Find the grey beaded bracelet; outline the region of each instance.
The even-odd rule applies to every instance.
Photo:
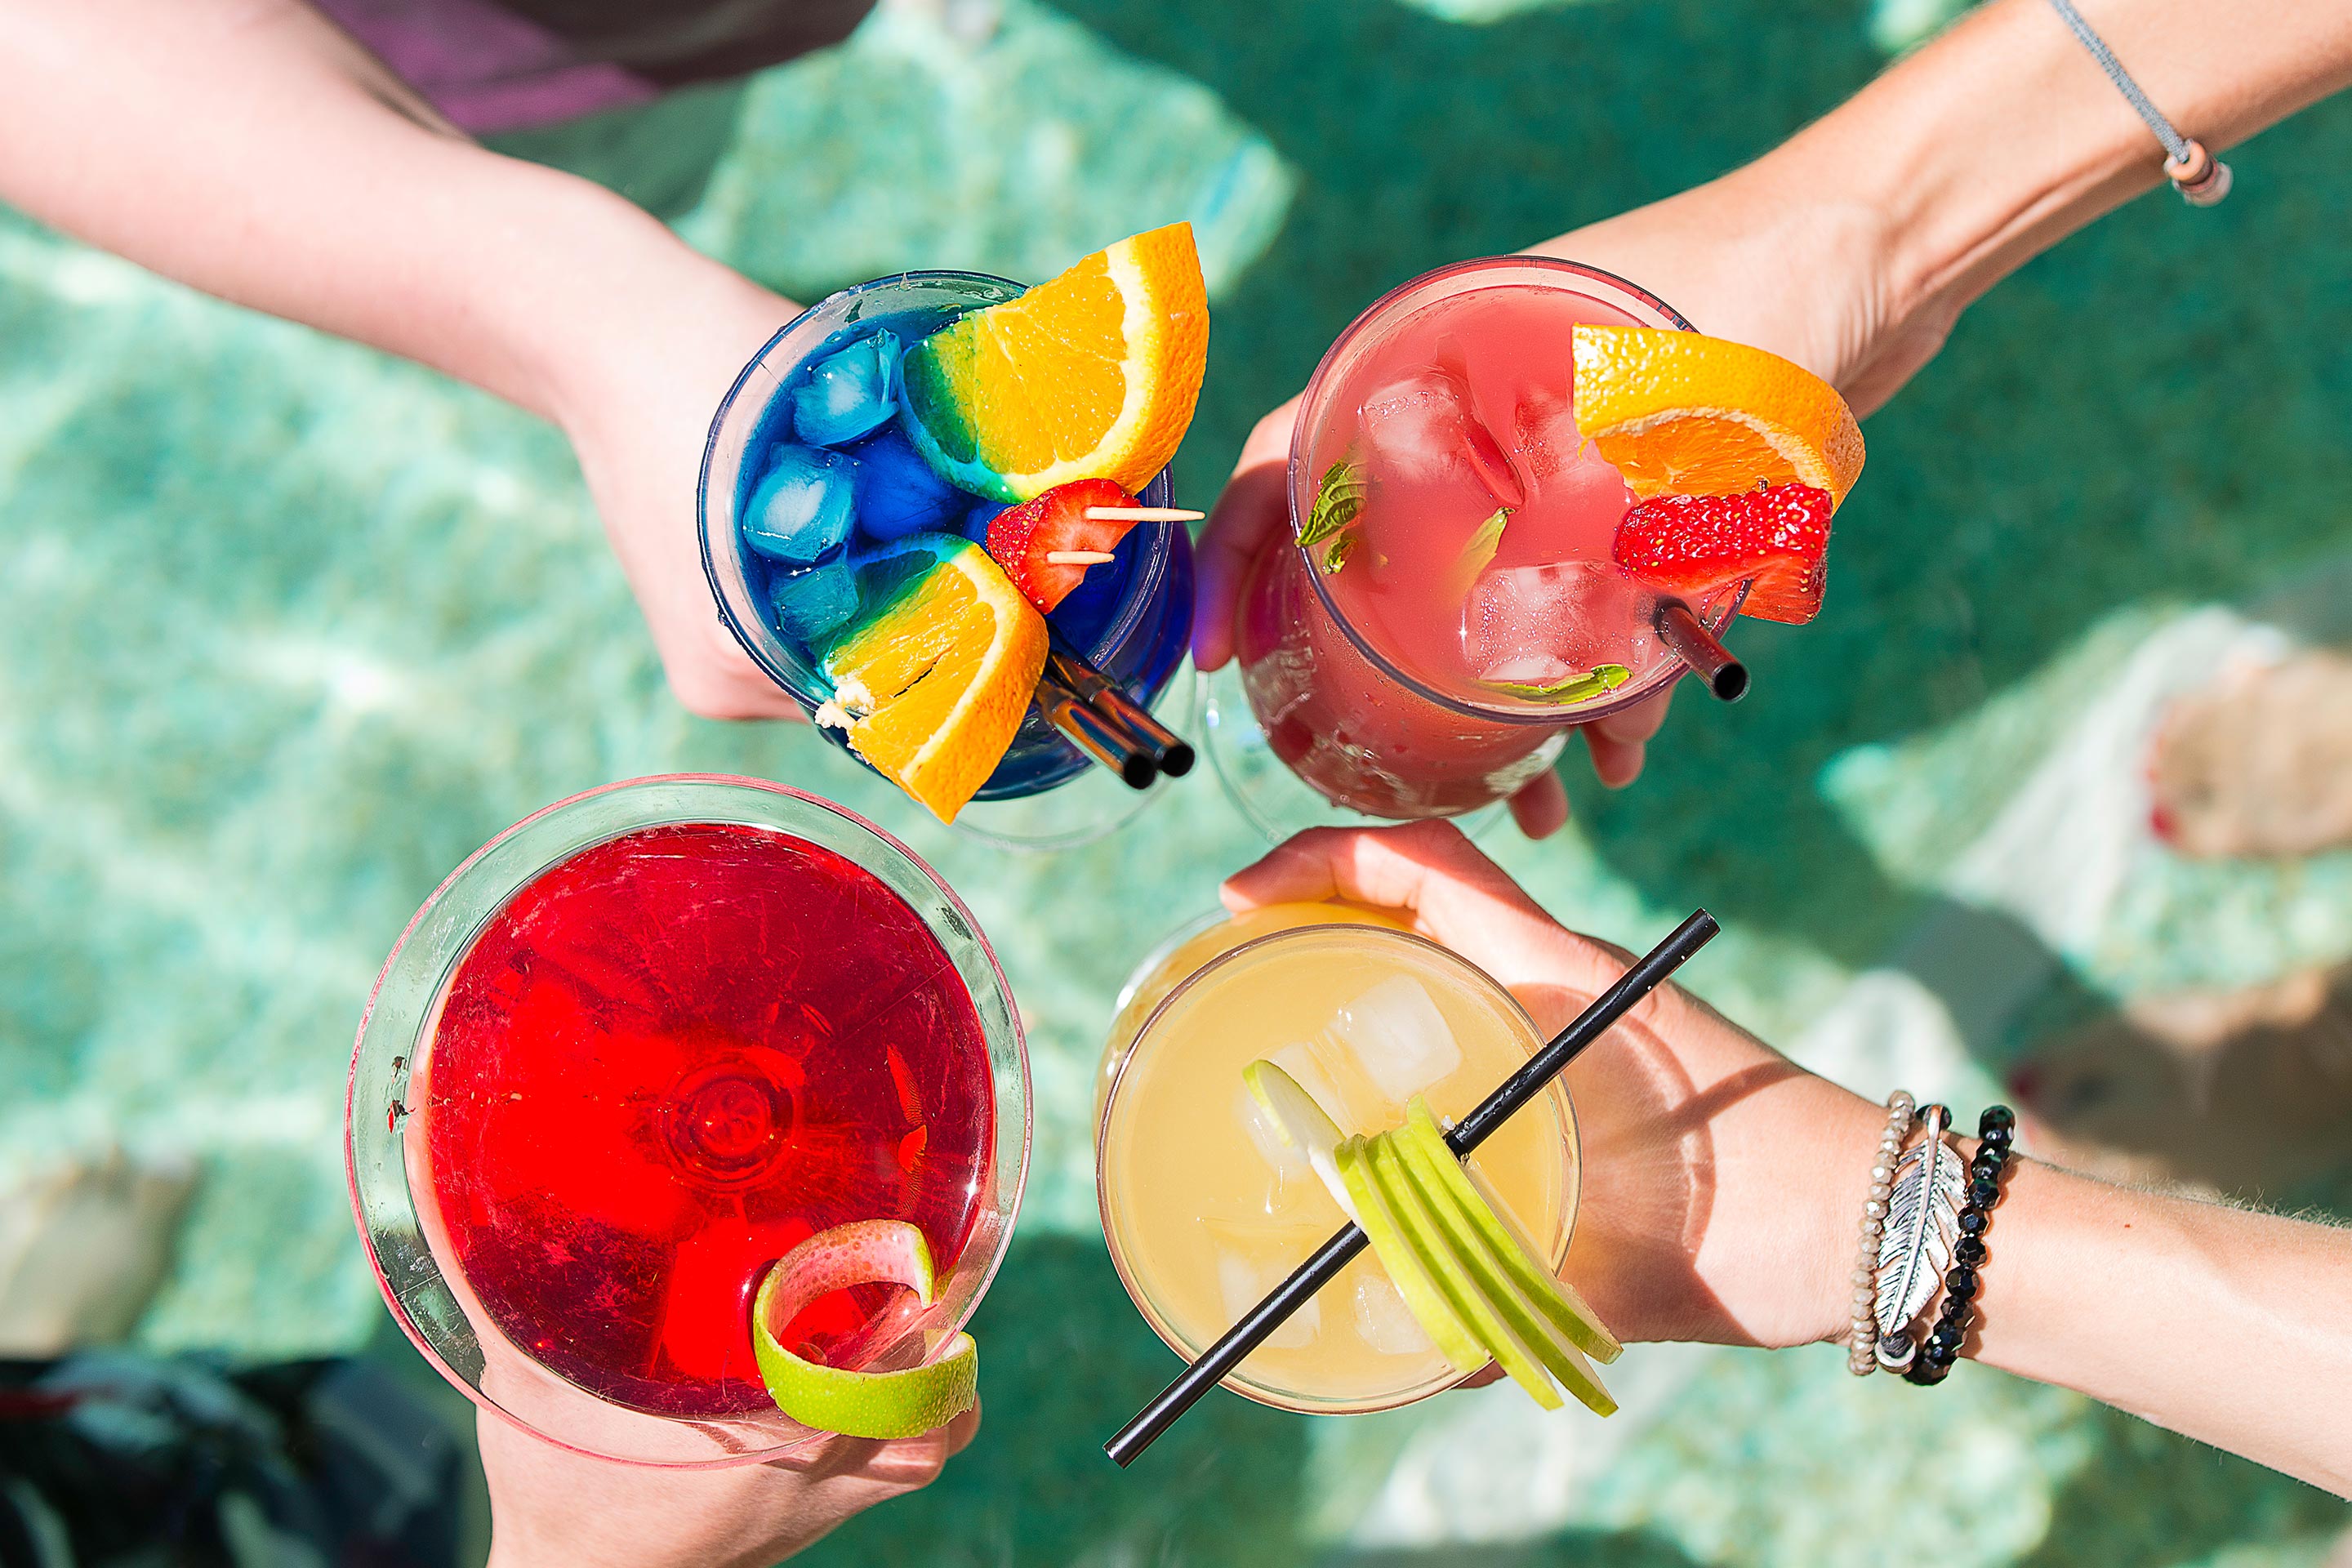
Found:
[[[1897,1089],[1887,1100],[1888,1121],[1870,1171],[1870,1183],[1861,1222],[1859,1244],[1850,1279],[1853,1286],[1848,1370],[1855,1376],[1867,1376],[1877,1368],[1875,1351],[1879,1330],[1876,1313],[1876,1282],[1881,1244],[1895,1173],[1915,1117],[1916,1100],[1907,1091]]]

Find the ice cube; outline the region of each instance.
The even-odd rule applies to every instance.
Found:
[[[1465,374],[1454,364],[1441,363],[1423,366],[1377,387],[1360,405],[1360,423],[1372,477],[1421,484],[1450,480],[1477,484],[1496,505],[1517,509],[1526,504],[1526,489],[1499,443],[1480,418]]]
[[[1340,1090],[1333,1076],[1314,1043],[1295,1041],[1269,1054],[1268,1059],[1286,1072],[1319,1104],[1345,1133],[1379,1131],[1381,1123],[1365,1121]]]
[[[1538,490],[1549,488],[1549,482],[1577,459],[1584,439],[1575,422],[1571,390],[1531,384],[1522,390],[1511,421],[1515,449],[1521,468],[1530,476]]]
[[[1220,1247],[1216,1256],[1221,1297],[1228,1325],[1236,1322],[1288,1277],[1297,1262],[1285,1263],[1258,1250],[1234,1250]],[[1281,1349],[1303,1348],[1312,1344],[1319,1333],[1320,1300],[1312,1297],[1262,1342],[1267,1347]]]
[[[855,448],[855,512],[857,527],[876,541],[890,542],[918,531],[957,529],[972,499],[938,476],[898,426],[893,425]]]
[[[812,648],[819,647],[831,634],[853,618],[860,604],[855,575],[845,563],[835,559],[800,572],[780,572],[772,578],[769,587],[770,602],[779,630],[787,637]]]
[[[898,407],[900,346],[895,334],[884,329],[849,344],[813,364],[808,381],[791,393],[793,429],[799,440],[816,447],[837,447],[869,433],[891,418]]]
[[[1433,1349],[1431,1340],[1389,1277],[1375,1267],[1361,1268],[1353,1295],[1353,1319],[1359,1335],[1377,1352],[1393,1355],[1424,1354]]]
[[[1465,665],[1483,680],[1535,685],[1552,684],[1609,662],[1641,669],[1654,637],[1651,618],[1655,596],[1629,574],[1609,563],[1568,562],[1544,565],[1489,569],[1475,585],[1464,608],[1461,636]]]
[[[1419,980],[1400,973],[1382,981],[1338,1011],[1328,1031],[1334,1043],[1350,1054],[1365,1077],[1391,1106],[1401,1109],[1412,1097],[1450,1076],[1461,1063],[1461,1052],[1442,1013]]]
[[[742,521],[744,542],[761,555],[793,565],[809,565],[843,546],[853,522],[855,463],[847,455],[801,446],[781,447],[752,495]]]
[[[1234,1114],[1261,1156],[1281,1182],[1318,1180],[1305,1150],[1286,1144],[1274,1117],[1262,1107],[1244,1084],[1237,1080]]]

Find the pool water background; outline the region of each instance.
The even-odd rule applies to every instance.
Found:
[[[1097,1445],[1173,1368],[1111,1274],[1092,1215],[1089,1120],[1095,1053],[1129,964],[1259,847],[1203,773],[1120,837],[1056,857],[1016,858],[955,837],[804,729],[703,723],[672,703],[567,451],[552,430],[421,370],[206,300],[0,213],[0,1163],[18,1168],[105,1138],[194,1154],[205,1176],[139,1342],[267,1358],[364,1349],[397,1360],[344,1206],[337,1135],[342,1063],[370,977],[412,908],[465,853],[537,805],[607,780],[667,769],[760,773],[834,796],[905,838],[965,896],[996,943],[1028,1019],[1038,1082],[1036,1173],[1020,1238],[982,1311],[984,1436],[932,1489],[866,1515],[807,1555],[809,1563],[1875,1564],[1889,1539],[1929,1541],[1946,1563],[2316,1568],[2352,1521],[2344,1504],[2066,1394],[1969,1368],[1933,1395],[1846,1377],[1839,1353],[1637,1347],[1612,1378],[1627,1408],[1609,1424],[1542,1416],[1506,1387],[1353,1421],[1306,1421],[1218,1397],[1123,1477]],[[2035,878],[2068,823],[2032,786],[2072,779],[2083,722],[2138,672],[2226,660],[2263,626],[2341,637],[2302,585],[2352,561],[2352,289],[2351,100],[2323,105],[2236,153],[2238,192],[2217,210],[2147,195],[2002,284],[1869,431],[1871,470],[1842,520],[1828,608],[1811,627],[1741,626],[1756,692],[1736,709],[1680,701],[1636,788],[1609,795],[1570,767],[1577,821],[1555,842],[1487,846],[1569,921],[1638,947],[1704,901],[1728,929],[1688,979],[1731,1016],[1869,1094],[1900,1084],[1971,1106],[2047,1034],[2170,986],[2243,984],[2352,953],[2352,858],[2212,867],[2129,844],[2095,877]],[[1308,0],[1290,5],[1007,2],[992,37],[887,7],[840,51],[612,119],[509,140],[646,199],[698,242],[803,300],[881,271],[943,265],[1038,278],[1118,236],[1188,216],[1202,233],[1216,323],[1202,414],[1176,467],[1181,496],[1212,496],[1252,421],[1300,385],[1330,337],[1382,289],[1440,261],[1505,250],[1710,177],[1836,103],[1938,15],[1930,4]],[[2352,1212],[2343,1160],[2265,1200]]]

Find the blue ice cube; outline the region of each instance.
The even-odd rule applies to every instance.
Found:
[[[809,380],[791,394],[794,431],[801,441],[824,447],[838,447],[872,431],[890,419],[898,407],[900,347],[896,334],[881,329],[818,361],[812,366]]]
[[[972,499],[937,475],[895,424],[856,448],[856,511],[858,527],[866,536],[878,541],[893,541],[920,531],[955,531]]]
[[[1010,510],[1011,503],[983,499],[971,508],[962,523],[961,531],[965,537],[985,545],[990,524],[1004,510]]]
[[[767,473],[753,491],[740,528],[747,546],[759,553],[789,565],[808,565],[839,548],[848,537],[853,523],[856,464],[847,455],[797,446],[779,447]]]
[[[859,606],[859,595],[854,571],[844,558],[836,558],[803,571],[775,574],[769,585],[769,597],[778,628],[787,637],[813,650],[820,649],[832,634],[853,619]]]

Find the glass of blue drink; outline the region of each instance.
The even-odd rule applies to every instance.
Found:
[[[989,522],[1009,503],[961,489],[933,471],[905,429],[896,360],[907,348],[968,312],[1019,297],[1024,286],[983,274],[930,270],[884,278],[835,293],[784,326],[748,364],[717,413],[706,447],[698,502],[703,560],[721,618],[748,655],[814,718],[834,695],[818,651],[822,640],[857,611],[856,567],[866,556],[919,531],[951,532],[985,543]],[[1188,645],[1194,590],[1190,534],[1181,521],[1139,522],[1045,618],[1056,637],[1148,710],[1170,689]],[[1058,848],[1095,839],[1129,819],[1159,792],[1133,790],[1076,748],[1033,705],[1005,755],[956,824],[986,838],[1024,847]],[[1138,497],[1144,506],[1168,507],[1172,489],[1164,470]],[[820,725],[820,732],[847,749],[841,731]]]

